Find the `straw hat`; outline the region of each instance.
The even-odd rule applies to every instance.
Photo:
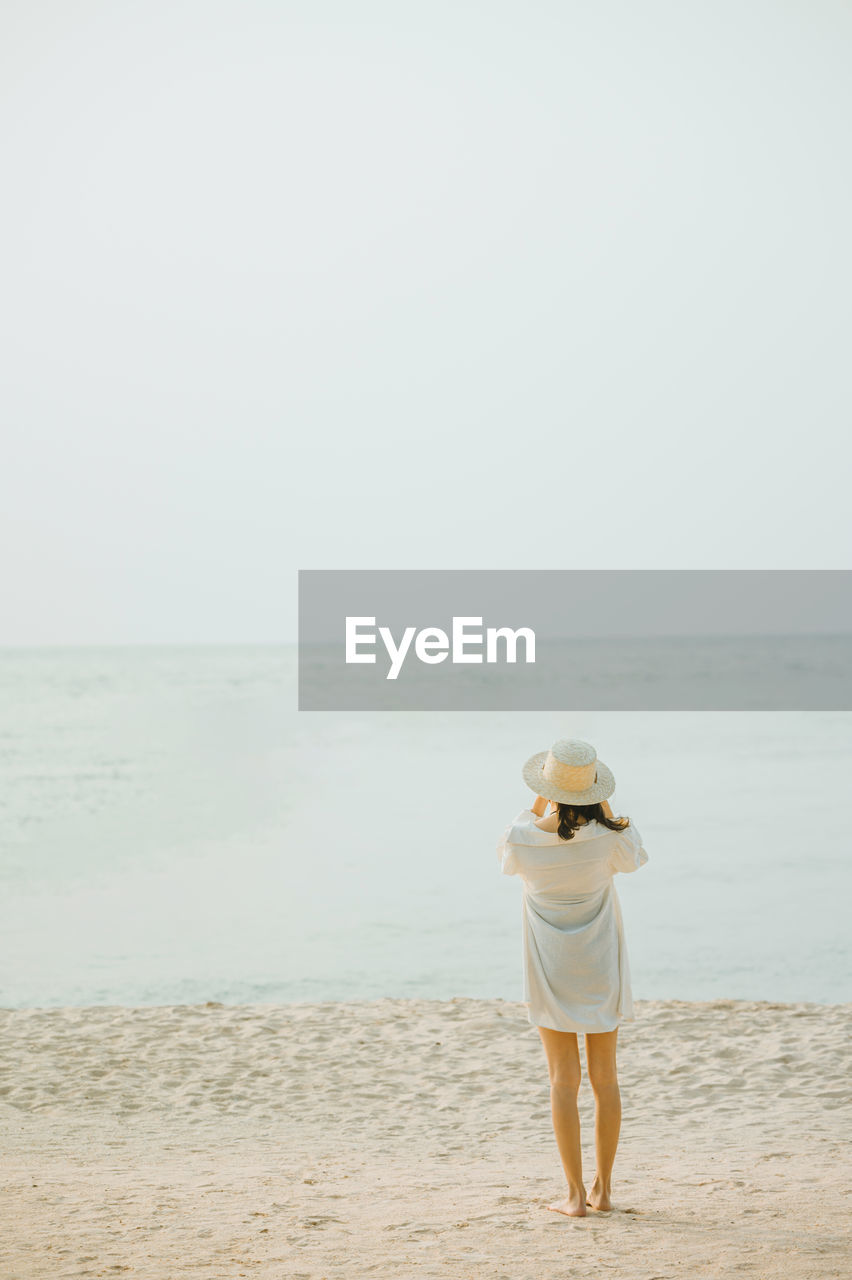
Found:
[[[588,805],[599,803],[614,794],[615,780],[609,768],[599,759],[593,746],[581,740],[564,739],[556,742],[550,750],[537,753],[528,760],[522,769],[524,780],[533,791],[547,799],[567,804]]]

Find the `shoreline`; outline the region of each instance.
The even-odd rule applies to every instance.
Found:
[[[447,1005],[462,1002],[478,1005],[523,1006],[523,1002],[503,997],[485,997],[458,995],[450,997],[433,997],[414,995],[312,1000],[304,999],[280,1001],[223,1001],[211,999],[201,1001],[148,1004],[115,1003],[0,1006],[0,1016],[19,1013],[57,1013],[71,1011],[133,1011],[219,1008],[263,1011],[309,1007],[318,1009],[335,1007],[385,1005]],[[852,1008],[852,1001],[780,1000],[720,996],[700,999],[666,998],[634,998],[635,1007],[646,1006],[745,1006],[784,1008]]]
[[[128,1274],[152,1280],[201,1275],[399,1280],[406,1276],[540,1278],[542,1274],[575,1275],[605,1263],[632,1280],[661,1276],[848,1277],[848,1152],[842,1139],[849,1120],[848,1030],[852,1005],[758,1001],[634,1001],[636,1018],[618,1036],[623,1127],[613,1179],[614,1212],[570,1220],[543,1208],[564,1185],[549,1115],[549,1089],[543,1048],[521,1002],[457,997],[450,1000],[387,999],[252,1005],[88,1006],[0,1010],[4,1046],[0,1118],[9,1280]],[[593,1175],[593,1100],[584,1069],[579,1099],[587,1186]]]

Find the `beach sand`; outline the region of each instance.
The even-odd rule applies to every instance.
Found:
[[[701,1003],[636,1001],[636,1019],[618,1032],[623,1118],[610,1213],[571,1219],[545,1209],[564,1186],[552,1131],[544,1050],[520,1003],[459,998],[289,1005],[70,1008],[0,1011],[3,1044],[0,1113],[2,1117],[2,1280],[125,1275],[147,1279],[273,1277],[291,1280],[428,1277],[539,1280],[600,1274],[643,1280],[673,1277],[850,1277],[849,1034],[851,1007],[719,1000]],[[593,1103],[585,1071],[580,1100],[587,1187],[594,1173]]]

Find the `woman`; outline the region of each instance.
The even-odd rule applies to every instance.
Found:
[[[630,975],[620,905],[613,881],[614,873],[634,871],[649,861],[637,829],[625,818],[614,819],[608,800],[616,788],[613,775],[588,742],[566,739],[531,757],[523,768],[524,779],[537,794],[532,808],[521,812],[504,833],[497,848],[502,871],[523,880],[523,928],[524,996],[530,1022],[538,1028],[548,1062],[554,1133],[568,1184],[568,1196],[547,1208],[571,1216],[585,1216],[587,1204],[599,1212],[611,1210],[611,1176],[621,1123],[621,1104],[616,1069],[617,1025],[634,1019]],[[577,1033],[585,1033],[586,1061],[595,1100],[596,1174],[587,1197],[583,1180],[577,1099],[581,1075]]]

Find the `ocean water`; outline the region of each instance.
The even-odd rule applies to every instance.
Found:
[[[617,776],[614,811],[629,814],[641,831],[651,860],[635,875],[618,877],[635,998],[852,1000],[848,904],[852,897],[852,846],[847,821],[852,752],[852,712],[297,712],[295,647],[208,647],[0,650],[0,1003],[3,1007],[361,999],[394,996],[522,998],[520,881],[499,874],[495,845],[503,827],[532,799],[519,776],[523,760],[563,735],[590,739]]]

